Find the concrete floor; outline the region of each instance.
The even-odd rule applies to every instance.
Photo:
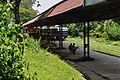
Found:
[[[64,44],[64,49],[58,49],[54,50],[55,53],[61,56],[61,58],[62,58],[69,61],[69,63],[73,65],[73,67],[74,67],[82,73],[86,75],[87,80],[120,80],[120,58],[112,56],[97,52],[90,50],[90,56],[96,60],[90,61],[74,61],[71,59],[76,59],[76,60],[80,58],[81,57],[83,57],[83,48],[78,48],[75,55],[71,54],[69,50],[68,51],[68,46],[65,42]],[[55,43],[58,44],[58,42]]]

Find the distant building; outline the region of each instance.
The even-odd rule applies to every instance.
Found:
[[[40,36],[42,40],[44,40],[48,39],[52,41],[53,39],[55,41],[60,39],[61,36],[64,41],[65,37],[66,39],[68,35],[68,28],[64,27],[63,27],[61,32],[60,33],[59,27],[51,27],[47,28],[47,26],[43,26],[45,27],[40,28],[42,27],[25,27],[24,29],[24,33],[28,33],[30,37],[32,37],[36,39],[39,39]]]

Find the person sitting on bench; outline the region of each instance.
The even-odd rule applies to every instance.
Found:
[[[71,54],[72,52],[72,48],[73,46],[71,42],[69,46],[70,47],[68,47],[70,51]]]
[[[72,49],[72,53],[75,54],[78,47],[75,46],[75,43],[73,43]]]
[[[76,51],[78,47],[75,46],[75,44],[74,42],[72,46],[72,42],[71,44],[70,42],[69,49],[71,53],[75,54]]]

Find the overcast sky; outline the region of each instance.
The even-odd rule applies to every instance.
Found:
[[[41,6],[39,7],[38,8],[36,4],[35,6],[34,4],[33,9],[40,11],[38,12],[41,13],[48,9],[59,2],[63,0],[37,0],[40,2]]]

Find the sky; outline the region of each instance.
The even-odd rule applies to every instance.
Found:
[[[38,12],[41,13],[48,9],[59,2],[63,0],[36,0],[39,1],[41,6],[37,7],[37,5],[35,5],[34,4],[33,9],[40,11]]]

